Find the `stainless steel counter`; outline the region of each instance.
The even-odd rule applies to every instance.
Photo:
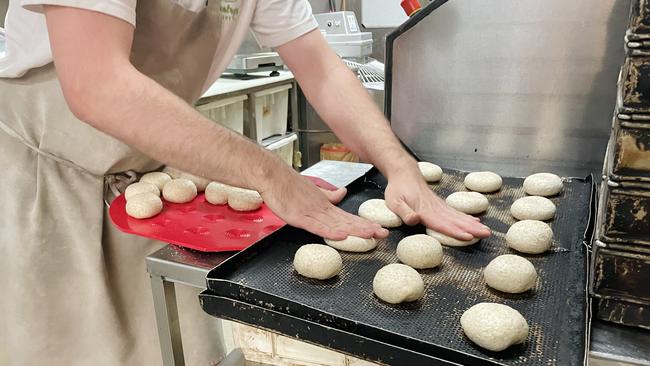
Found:
[[[176,306],[174,283],[180,283],[199,288],[205,288],[205,277],[210,270],[235,253],[203,253],[169,245],[148,256],[146,260],[151,279],[156,317],[164,365],[184,365],[183,352]],[[650,332],[603,322],[593,319],[591,335],[589,364],[599,366],[622,365],[650,365]],[[364,164],[330,162],[320,162],[302,173],[323,178],[336,186],[344,186],[365,173],[371,166]]]

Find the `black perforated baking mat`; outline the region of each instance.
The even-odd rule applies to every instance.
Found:
[[[323,243],[322,239],[299,229],[287,227],[234,256],[210,272],[207,278],[208,290],[212,295],[254,305],[287,315],[287,322],[304,320],[428,355],[463,364],[546,365],[575,365],[584,363],[587,332],[586,259],[585,236],[592,215],[593,185],[590,179],[566,179],[563,192],[551,200],[557,205],[557,214],[550,224],[555,232],[552,251],[542,255],[524,255],[535,265],[540,278],[535,289],[529,293],[517,295],[506,294],[487,288],[482,277],[482,270],[495,256],[515,252],[506,247],[504,236],[514,219],[509,212],[510,204],[524,195],[521,178],[504,178],[504,185],[499,192],[486,195],[490,202],[489,210],[480,217],[492,230],[494,235],[472,246],[461,248],[445,247],[443,263],[438,269],[420,271],[426,286],[425,296],[417,302],[391,306],[378,300],[372,292],[372,280],[377,270],[386,264],[398,262],[395,252],[396,245],[403,237],[425,231],[423,226],[392,228],[389,238],[381,241],[376,250],[360,254],[342,252],[343,268],[339,276],[326,281],[309,280],[296,274],[292,266],[293,254],[302,244]],[[515,308],[527,319],[530,329],[527,342],[498,353],[486,351],[476,346],[464,336],[458,320],[464,310],[479,302],[499,302]],[[347,211],[355,213],[362,202],[372,198],[382,198],[385,181],[379,174],[372,172],[349,187],[349,194],[340,206]],[[453,192],[465,190],[462,182],[465,173],[446,170],[442,181],[431,188],[443,198]],[[388,364],[399,362],[386,355],[381,359]],[[205,310],[219,317],[219,310],[214,307]]]

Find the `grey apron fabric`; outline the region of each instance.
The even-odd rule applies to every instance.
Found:
[[[52,64],[31,71],[19,79],[0,79],[0,291],[0,365],[161,365],[161,360],[149,283],[144,257],[165,244],[118,232],[110,222],[103,200],[111,201],[111,191],[105,189],[106,182],[129,182],[110,174],[130,170],[141,172],[156,169],[160,164],[111,137],[77,120],[67,108]],[[207,7],[196,12],[187,10],[170,0],[138,1],[137,24],[131,61],[136,67],[189,102],[198,97],[214,56],[220,32],[218,2],[210,2]],[[187,365],[212,365],[222,358],[220,329],[216,321],[202,312],[197,299],[198,290],[179,286],[177,291],[181,328]]]

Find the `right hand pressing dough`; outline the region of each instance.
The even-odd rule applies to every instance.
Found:
[[[391,228],[401,226],[403,222],[400,217],[389,209],[386,204],[385,200],[381,199],[370,199],[361,204],[358,211],[358,215],[370,221],[378,224],[386,228]]]
[[[515,255],[508,254],[502,255],[495,258],[485,267],[483,275],[487,285],[497,290],[508,293],[521,293],[532,289],[535,285],[538,277],[535,269],[532,263],[525,258]]]
[[[553,218],[556,212],[556,208],[552,201],[544,197],[538,196],[527,196],[516,200],[512,205],[510,210],[513,217],[519,220],[548,220]]]
[[[426,230],[426,234],[432,237],[438,241],[443,245],[453,247],[459,247],[468,246],[474,244],[480,240],[479,238],[475,238],[471,240],[467,241],[463,241],[453,238],[441,233],[431,229],[427,228]]]
[[[162,201],[158,195],[150,192],[144,192],[133,196],[126,202],[126,213],[131,217],[138,219],[144,219],[153,217],[162,211],[163,205]]]
[[[307,244],[300,247],[295,254],[293,264],[295,270],[301,275],[307,277],[321,280],[325,280],[333,277],[339,274],[342,268],[342,259],[339,253],[334,249],[328,246],[320,244]]]
[[[373,280],[373,291],[377,297],[388,303],[395,304],[413,301],[420,299],[424,293],[424,283],[419,273],[414,269],[406,265],[397,263],[393,263],[382,267],[376,274]]]
[[[469,339],[481,347],[493,351],[501,351],[515,344],[524,343],[528,336],[529,327],[524,317],[516,310],[508,306],[496,303],[479,303],[466,310],[462,315],[460,321],[462,329]]]
[[[355,236],[349,236],[345,239],[341,240],[336,240],[324,239],[325,243],[330,246],[338,250],[346,251],[351,252],[366,252],[371,250],[377,247],[377,240],[374,238],[363,238]]]
[[[184,203],[192,201],[197,195],[197,191],[196,187],[192,181],[181,178],[177,178],[179,179],[174,179],[164,185],[163,190],[163,195],[164,199],[170,202],[175,203]]]
[[[398,259],[403,263],[416,269],[425,269],[437,267],[442,261],[443,255],[443,251],[442,247],[438,241],[432,237],[424,234],[416,234],[404,238],[398,243],[396,251]]]
[[[446,203],[451,207],[461,212],[468,214],[478,214],[486,211],[489,205],[488,199],[480,193],[476,192],[454,192],[446,198]]]
[[[523,253],[534,254],[539,254],[549,250],[552,244],[553,232],[550,226],[543,221],[533,220],[523,220],[517,222],[510,227],[506,234],[505,238],[507,245],[511,248]]]

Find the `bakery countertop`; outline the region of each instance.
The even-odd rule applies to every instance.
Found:
[[[270,72],[261,72],[248,74],[249,78],[245,79],[238,78],[232,74],[224,74],[203,94],[201,98],[211,97],[259,87],[283,81],[293,81],[294,77],[290,71],[284,71],[279,71],[279,76],[269,76]]]

